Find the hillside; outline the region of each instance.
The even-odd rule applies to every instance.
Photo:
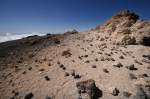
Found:
[[[104,23],[100,25],[93,29],[83,32],[72,31],[61,34],[50,34],[43,36],[32,36],[18,40],[6,42],[0,44],[0,99],[150,99],[150,20],[142,20],[138,15],[133,12],[128,10],[124,10],[116,14],[111,18]]]

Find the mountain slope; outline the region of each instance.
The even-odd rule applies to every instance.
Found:
[[[107,21],[103,24],[98,26],[94,29],[87,31],[83,32],[79,32],[75,31],[69,32],[62,35],[48,35],[41,37],[37,36],[33,36],[19,40],[2,43],[0,45],[0,99],[31,99],[31,97],[34,99],[81,99],[89,99],[91,98],[88,92],[83,93],[78,92],[78,87],[77,89],[76,83],[81,81],[85,81],[89,79],[93,79],[98,89],[101,90],[101,96],[93,98],[96,99],[148,99],[150,96],[150,92],[148,91],[150,84],[150,41],[150,21],[144,20],[140,20],[138,16],[134,13],[130,11],[126,10],[120,12]]]

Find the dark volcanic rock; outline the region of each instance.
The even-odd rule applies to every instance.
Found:
[[[132,73],[131,74],[130,72],[129,77],[131,80],[136,79],[138,78]]]
[[[52,99],[52,98],[48,96],[47,95],[45,99]]]
[[[130,97],[131,95],[131,93],[124,91],[123,94],[125,97]]]
[[[49,81],[51,79],[47,76],[44,77],[46,81]]]
[[[139,87],[138,89],[137,87],[137,92],[135,98],[136,99],[148,99],[145,92],[144,92],[143,88]]]
[[[67,58],[71,56],[72,54],[71,55],[70,50],[66,50],[62,52],[62,56],[65,56]]]
[[[91,79],[88,80],[79,82],[76,83],[76,85],[78,89],[79,94],[87,93],[90,98],[91,99],[97,99],[102,96],[102,91],[97,88],[95,84],[95,81]]]
[[[113,65],[115,67],[121,68],[122,67],[123,67],[122,63],[118,63]]]
[[[135,68],[134,64],[130,64],[132,65],[126,66],[127,69],[132,70],[137,70],[137,68]]]
[[[106,73],[109,73],[109,71],[105,68],[102,70]]]
[[[23,98],[26,99],[32,99],[33,95],[34,97],[33,93],[29,93]]]
[[[115,96],[118,96],[120,92],[119,91],[117,88],[114,88],[111,94]]]

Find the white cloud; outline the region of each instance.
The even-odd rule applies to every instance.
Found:
[[[4,42],[7,41],[20,39],[26,37],[34,35],[38,35],[41,36],[47,34],[45,33],[33,32],[34,33],[29,33],[17,34],[11,33],[7,33],[4,35],[0,35],[0,42]]]

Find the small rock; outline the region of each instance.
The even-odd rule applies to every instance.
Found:
[[[69,76],[69,73],[65,72],[65,77]]]
[[[32,70],[32,67],[29,67],[28,70]]]
[[[74,76],[75,76],[75,70],[73,68],[70,72],[71,75]]]
[[[49,81],[51,79],[47,76],[43,77],[45,78],[45,80]]]
[[[150,66],[148,66],[147,69],[150,69]]]
[[[83,56],[87,58],[88,56],[89,55],[85,55]]]
[[[136,79],[138,78],[133,74],[131,73],[130,72],[129,77],[131,80]]]
[[[105,73],[109,73],[109,71],[108,70],[104,68],[103,70]]]
[[[52,99],[52,98],[48,96],[47,95],[45,99]]]
[[[51,66],[51,63],[48,63],[48,66]]]
[[[71,56],[72,54],[71,55],[70,50],[66,50],[62,52],[62,56],[65,56],[67,58]]]
[[[76,85],[76,86],[78,90],[79,94],[86,93],[87,93],[90,98],[91,99],[98,99],[102,93],[96,86],[95,83],[95,81],[91,79],[89,79],[89,80],[77,82]],[[99,97],[96,97],[97,96]]]
[[[26,74],[26,71],[23,71],[22,74]]]
[[[95,61],[97,62],[98,60],[96,57]]]
[[[117,67],[119,68],[123,67],[122,63],[118,63],[112,66]]]
[[[90,63],[90,61],[88,60],[86,60],[85,63]]]
[[[62,64],[58,66],[61,68],[63,68],[65,66]]]
[[[92,68],[96,68],[96,65],[92,65]]]
[[[78,74],[77,74],[73,77],[76,79],[80,79],[82,77]]]
[[[145,77],[149,77],[148,74],[144,73],[144,74],[139,75],[139,77],[144,78]]]
[[[117,96],[118,96],[120,92],[119,91],[116,87],[112,92],[112,95]]]
[[[62,67],[63,70],[66,70],[66,67]]]
[[[132,70],[137,70],[137,68],[135,68],[134,64],[130,64],[132,65],[126,66],[127,69]]]
[[[32,99],[33,95],[34,97],[33,93],[29,93],[23,98],[26,99]]]
[[[131,95],[131,93],[124,91],[123,94],[125,97],[130,97]]]
[[[143,88],[139,87],[138,86],[136,94],[135,99],[148,99],[145,92],[144,92]]]
[[[122,56],[118,57],[121,59],[124,59],[124,57]]]

